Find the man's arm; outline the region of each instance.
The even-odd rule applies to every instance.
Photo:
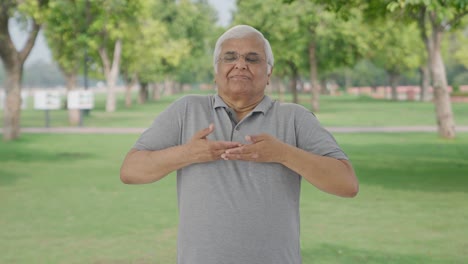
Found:
[[[254,136],[249,136],[245,139],[253,143],[236,148],[227,150],[221,157],[226,160],[240,160],[260,162],[273,162],[280,163],[299,174],[309,182],[318,188],[326,192],[340,196],[347,197],[353,197],[357,194],[359,189],[357,179],[353,167],[349,161],[332,158],[313,154],[282,142],[275,138],[266,134]]]
[[[227,149],[240,146],[239,142],[217,141],[209,141],[206,137],[214,131],[214,126],[210,125],[209,127],[197,132],[187,144],[171,147],[165,149],[152,151],[132,149],[127,153],[120,170],[120,177],[122,182],[128,184],[141,184],[154,182],[160,180],[168,174],[174,171],[194,163],[210,162],[221,158],[221,154],[225,152]]]
[[[357,195],[359,188],[357,179],[351,163],[346,160],[340,160],[330,157],[316,155],[290,145],[285,144],[285,150],[281,163],[300,175],[313,185],[322,190],[329,193],[344,197],[353,197]]]

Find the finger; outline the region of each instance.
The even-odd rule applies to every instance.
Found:
[[[236,146],[238,147],[231,148],[226,150],[225,153],[228,154],[240,154],[244,152],[245,147],[243,146]]]
[[[258,160],[259,156],[259,154],[257,153],[244,153],[236,154],[238,153],[233,154],[224,152],[226,153],[221,154],[221,158],[225,160],[237,160],[250,161],[254,161]]]
[[[225,152],[225,154],[237,158],[244,157],[249,157],[253,155],[254,155],[255,152],[252,150],[251,149],[249,145],[245,145],[245,146],[236,147],[236,148],[227,149]]]
[[[210,124],[209,127],[208,127],[197,132],[193,137],[195,139],[204,139],[210,134],[214,131],[214,125],[212,124]]]
[[[245,137],[245,140],[251,143],[254,143],[262,141],[266,139],[267,137],[267,135],[265,134],[261,134],[259,135],[249,135]]]
[[[237,148],[242,146],[243,144],[239,142],[223,141],[217,141],[212,143],[215,145],[213,145],[215,149],[223,149],[223,151],[229,149]]]

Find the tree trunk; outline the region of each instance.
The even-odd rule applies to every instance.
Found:
[[[443,138],[451,139],[455,137],[455,126],[450,97],[447,88],[447,84],[445,68],[441,53],[441,41],[444,29],[437,23],[437,14],[433,12],[430,13],[426,8],[421,8],[418,21],[418,25],[420,29],[421,37],[426,46],[428,56],[433,87],[433,93],[437,124],[439,135]],[[431,30],[427,30],[426,25],[427,19],[430,19]]]
[[[120,39],[116,41],[114,47],[114,51],[112,63],[111,63],[106,51],[105,47],[99,48],[99,53],[102,60],[107,84],[106,112],[115,112],[116,108],[116,85],[119,71],[119,67],[121,55],[122,44]]]
[[[166,77],[164,83],[164,95],[169,96],[173,95],[174,93],[174,82],[168,77]]]
[[[391,88],[391,97],[394,101],[398,100],[398,93],[397,89],[399,80],[399,74],[393,72],[389,72],[389,81]]]
[[[41,26],[34,20],[32,20],[32,28],[22,49],[23,50],[17,51],[9,33],[8,27],[9,21],[9,4],[12,4],[7,2],[0,9],[0,57],[2,60],[6,74],[5,82],[4,86],[5,90],[5,102],[3,114],[3,140],[8,141],[19,138],[20,132],[21,98],[21,81],[24,63],[34,45],[37,36]]]
[[[311,103],[313,112],[319,112],[320,108],[319,104],[320,88],[318,78],[318,71],[316,55],[316,48],[315,43],[311,42],[309,45],[309,54],[310,72],[311,90],[312,98]]]
[[[152,92],[153,90],[152,95],[153,93],[152,100],[155,101],[159,101],[161,97],[161,92],[162,88],[160,83],[153,83],[152,86],[153,87]]]
[[[77,126],[80,124],[81,110],[79,109],[68,109],[68,117],[69,125],[73,126]],[[76,88],[77,75],[74,73],[64,73],[66,81],[66,86],[67,92],[69,92],[75,90]]]
[[[290,84],[289,87],[292,94],[292,102],[297,104],[298,103],[297,86],[297,78],[295,73],[291,74]]]
[[[298,102],[297,79],[298,81],[298,70],[294,62],[290,61],[288,63],[290,67],[291,71],[290,87],[290,91],[292,94],[293,98],[292,102],[297,104]]]
[[[178,94],[182,92],[182,84],[179,82],[174,82],[174,88],[175,94]]]
[[[352,85],[351,69],[347,68],[345,70],[345,84],[344,82],[345,88],[344,86],[345,91],[348,91],[348,87],[349,89]]]
[[[284,96],[285,92],[286,88],[285,89],[285,84],[282,82],[280,82],[279,85],[279,92],[278,90],[279,95],[278,97],[280,102],[284,102],[285,100],[285,94]]]
[[[149,97],[148,83],[146,82],[140,82],[139,96],[138,99],[139,104],[143,104],[147,102]]]
[[[3,129],[3,140],[8,141],[19,138],[20,133],[20,126],[21,104],[22,99],[21,96],[21,85],[22,65],[18,64],[6,69],[5,94],[4,116]]]
[[[133,88],[138,82],[138,78],[137,74],[132,74],[134,75],[130,78],[129,79],[126,85],[125,98],[125,106],[126,108],[130,108],[132,105],[132,92]]]
[[[419,68],[420,76],[420,100],[423,101],[428,101],[429,99],[430,78],[430,68],[428,63],[427,63]]]
[[[455,137],[455,125],[450,97],[448,90],[446,77],[445,66],[442,58],[440,46],[443,32],[437,30],[434,26],[431,40],[433,43],[433,48],[431,56],[431,69],[434,93],[434,101],[439,135],[443,138],[451,139]]]

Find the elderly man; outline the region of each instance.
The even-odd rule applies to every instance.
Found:
[[[260,32],[250,26],[240,25],[227,30],[217,41],[214,53],[214,65],[217,94],[208,96],[192,95],[183,97],[172,104],[155,119],[151,127],[144,132],[126,156],[121,169],[121,180],[129,185],[155,182],[176,170],[179,213],[178,264],[262,263],[269,264],[301,263],[299,231],[299,206],[300,186],[302,177],[322,191],[345,197],[354,197],[358,191],[358,182],[351,164],[332,136],[319,123],[313,114],[302,106],[274,101],[263,93],[269,83],[274,63],[273,54],[269,43]]]

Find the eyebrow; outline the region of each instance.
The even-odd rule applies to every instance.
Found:
[[[255,52],[248,52],[244,55],[261,55],[259,53]],[[236,53],[240,54],[241,53],[239,53],[235,51],[227,51],[223,54],[236,54]],[[242,55],[243,55],[245,54],[241,54]]]

